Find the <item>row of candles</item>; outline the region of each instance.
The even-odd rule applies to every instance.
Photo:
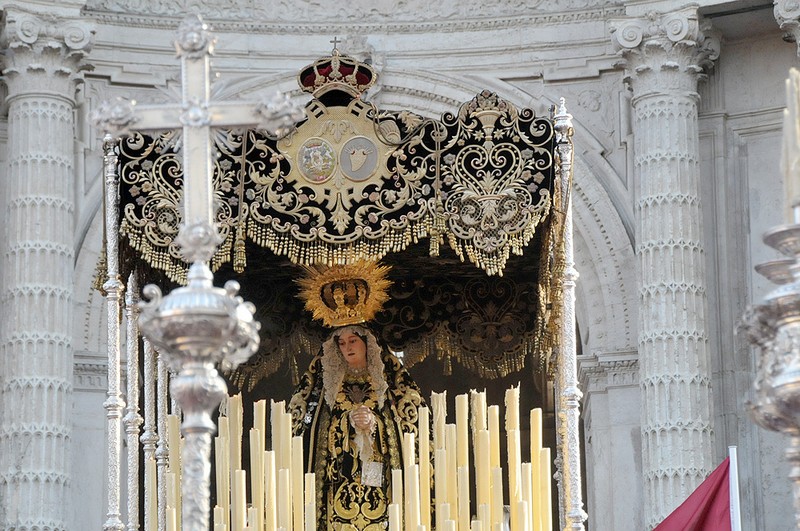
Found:
[[[519,387],[513,387],[505,393],[505,430],[507,453],[505,463],[500,462],[500,406],[487,406],[485,391],[459,395],[455,399],[455,424],[447,424],[446,392],[431,394],[431,409],[419,408],[417,436],[406,432],[403,438],[403,470],[391,470],[389,531],[431,531],[435,520],[437,528],[446,531],[500,531],[509,523],[511,531],[548,531],[552,530],[550,449],[542,446],[542,409],[530,410],[530,461],[522,462],[519,416]],[[270,415],[272,450],[266,450],[267,403],[263,400],[255,403],[253,428],[249,432],[250,466],[250,498],[248,503],[246,486],[248,473],[242,467],[243,411],[241,395],[228,397],[225,415],[219,417],[219,433],[214,441],[217,503],[213,512],[213,531],[311,531],[316,529],[316,491],[314,474],[304,472],[303,438],[291,436],[291,417],[285,410],[285,402],[271,402]],[[166,483],[167,531],[180,530],[180,452],[170,451]],[[146,462],[148,514],[155,515],[155,460]],[[170,449],[180,448],[179,418],[171,415],[168,421],[168,444]],[[475,504],[471,503],[471,473],[474,477]],[[508,498],[504,496],[504,470],[507,476]],[[156,529],[154,518],[146,528]]]

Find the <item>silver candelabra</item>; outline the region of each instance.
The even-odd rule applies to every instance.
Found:
[[[159,287],[150,284],[143,289],[149,302],[141,304],[139,328],[178,375],[171,380],[170,391],[184,413],[181,429],[184,441],[181,457],[182,466],[182,528],[187,531],[207,531],[210,506],[210,455],[211,437],[216,429],[210,414],[228,391],[215,366],[222,361],[233,367],[248,359],[258,348],[260,326],[254,319],[254,307],[238,296],[239,284],[231,280],[222,288],[213,287],[213,275],[207,264],[222,241],[214,223],[212,173],[213,167],[211,129],[215,127],[265,129],[278,136],[285,134],[304,116],[303,110],[291,104],[286,96],[279,94],[263,102],[210,102],[210,59],[215,41],[208,28],[199,16],[189,16],[179,26],[175,46],[182,65],[182,101],[175,104],[159,105],[139,105],[131,101],[118,100],[101,105],[93,117],[94,123],[105,131],[121,136],[137,131],[155,131],[182,128],[183,172],[185,176],[183,194],[183,220],[176,243],[180,246],[184,260],[190,264],[186,286],[177,288],[163,298]]]
[[[790,218],[790,224],[776,225],[762,236],[765,243],[787,257],[755,266],[756,271],[778,286],[765,296],[763,304],[751,307],[745,315],[742,328],[747,338],[759,351],[759,363],[754,385],[754,397],[748,404],[750,416],[758,424],[767,429],[788,434],[791,440],[784,453],[790,465],[789,477],[793,483],[793,500],[796,525],[800,530],[800,71],[791,68],[786,84],[787,107],[784,111],[783,144],[781,163],[786,200],[786,217]]]
[[[743,330],[747,338],[759,351],[759,364],[754,384],[754,397],[747,405],[751,418],[763,428],[788,434],[791,438],[785,454],[790,466],[789,476],[793,483],[793,492],[795,519],[800,529],[800,259],[800,224],[776,226],[764,235],[764,242],[791,258],[772,261],[756,266],[755,270],[777,285],[765,298],[763,304],[751,307],[743,320]]]

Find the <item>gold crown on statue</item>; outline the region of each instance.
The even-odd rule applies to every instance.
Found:
[[[377,76],[376,72],[367,64],[348,56],[342,55],[338,50],[334,49],[331,56],[316,61],[302,70],[298,76],[298,82],[303,91],[311,93],[316,97],[334,89],[343,90],[353,96],[358,96],[371,87],[375,83]]]
[[[388,292],[391,282],[386,277],[391,268],[370,261],[360,260],[353,263],[332,266],[307,267],[307,275],[297,281],[300,288],[299,296],[305,301],[305,308],[312,312],[314,319],[320,319],[327,327],[336,327],[362,323],[373,318],[389,298]]]

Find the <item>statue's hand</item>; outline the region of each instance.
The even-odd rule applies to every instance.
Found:
[[[371,431],[375,423],[375,417],[371,410],[367,407],[363,405],[351,410],[350,415],[349,414],[351,423],[356,429],[364,431]]]

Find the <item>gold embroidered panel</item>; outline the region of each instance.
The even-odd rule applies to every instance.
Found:
[[[536,118],[530,109],[519,110],[486,90],[461,107],[457,114],[446,114],[441,121],[428,120],[408,112],[380,112],[373,106],[343,92],[331,91],[307,105],[307,119],[290,135],[277,141],[258,131],[217,131],[215,141],[217,152],[213,175],[216,217],[224,242],[212,262],[215,269],[231,260],[237,273],[247,268],[246,240],[300,264],[331,263],[362,259],[376,260],[427,237],[432,254],[437,254],[444,238],[461,259],[468,260],[489,274],[501,274],[510,253],[520,254],[548,212],[552,201],[553,159],[553,129],[549,120]],[[181,281],[185,268],[174,242],[181,219],[180,210],[183,177],[177,150],[181,138],[173,132],[151,137],[138,135],[122,140],[119,147],[122,194],[122,234],[153,268],[164,270],[171,279]]]

